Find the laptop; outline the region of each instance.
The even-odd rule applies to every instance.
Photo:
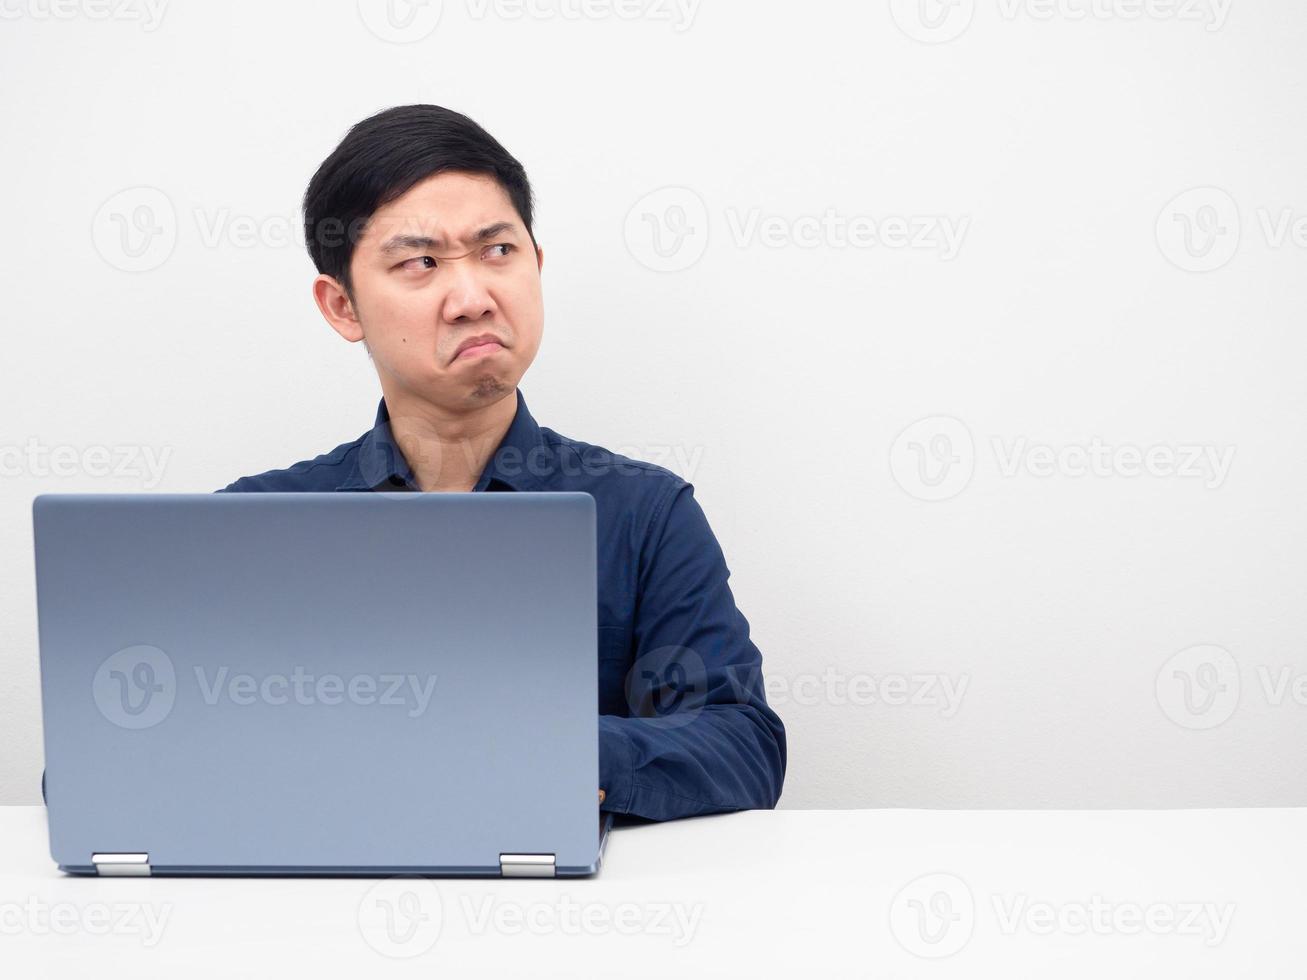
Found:
[[[585,876],[598,873],[612,816],[598,811],[596,502],[588,493],[397,493],[49,494],[36,497],[33,510],[48,819],[52,858],[65,873],[106,875]]]

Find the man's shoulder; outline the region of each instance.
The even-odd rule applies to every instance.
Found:
[[[541,427],[541,433],[546,445],[550,447],[564,482],[576,484],[577,489],[593,489],[625,496],[637,496],[656,501],[666,499],[690,484],[681,475],[660,464],[630,456],[596,444],[565,436],[551,429]]]
[[[295,492],[334,491],[356,472],[357,454],[362,437],[312,458],[300,461],[289,466],[239,478],[217,492]]]

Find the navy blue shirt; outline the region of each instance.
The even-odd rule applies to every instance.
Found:
[[[787,762],[784,724],[764,700],[760,652],[750,639],[748,622],[735,605],[724,555],[688,482],[667,469],[568,438],[535,423],[519,387],[515,418],[473,488],[474,492],[582,491],[596,501],[598,576],[599,785],[607,793],[601,809],[656,820],[743,809],[774,807],[780,795]],[[288,468],[240,478],[218,492],[354,492],[419,490],[406,458],[393,438],[383,397],[372,429],[356,440]]]

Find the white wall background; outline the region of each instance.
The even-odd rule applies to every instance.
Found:
[[[0,802],[38,802],[41,744],[29,502],[38,491],[201,491],[321,452],[368,429],[379,390],[365,353],[334,336],[309,300],[312,266],[297,239],[299,198],[311,173],[352,123],[387,105],[429,100],[470,113],[524,162],[537,190],[548,316],[541,355],[521,386],[542,425],[676,468],[691,479],[722,543],[791,742],[784,806],[1142,807],[1307,804],[1307,647],[1304,536],[1307,219],[1307,8],[1293,0],[1095,0],[825,4],[707,0],[464,0],[390,9],[409,29],[387,28],[385,3],[171,3],[3,0],[0,37],[5,337],[0,409]],[[94,447],[168,453],[162,475],[103,476]],[[161,233],[134,259],[117,236],[145,204]],[[1079,451],[1104,447],[1089,473]]]

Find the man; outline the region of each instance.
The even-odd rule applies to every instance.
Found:
[[[439,106],[413,105],[385,110],[355,125],[313,176],[304,199],[305,240],[318,271],[312,294],[327,323],[346,341],[364,343],[377,372],[383,394],[371,432],[315,458],[236,481],[219,492],[584,491],[595,497],[598,535],[600,807],[654,821],[747,808],[772,808],[780,795],[786,763],[786,732],[764,698],[760,655],[732,598],[724,556],[688,483],[665,469],[560,435],[535,423],[517,386],[538,352],[543,328],[542,253],[532,234],[532,194],[523,166],[473,120]]]

